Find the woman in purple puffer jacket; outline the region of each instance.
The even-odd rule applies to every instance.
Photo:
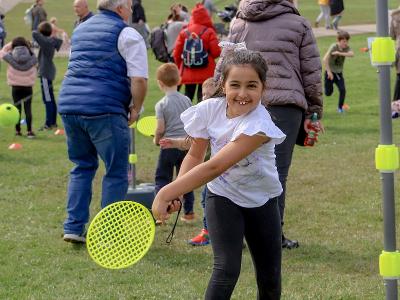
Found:
[[[286,182],[292,159],[292,155],[299,132],[307,132],[313,113],[317,113],[318,119],[322,118],[322,108],[321,62],[318,48],[309,22],[301,16],[290,0],[242,0],[240,4],[236,19],[232,25],[228,40],[234,43],[245,42],[247,49],[260,52],[267,62],[268,66],[266,87],[266,92],[263,97],[262,102],[269,111],[275,123],[287,136],[284,142],[276,146],[275,150],[277,167],[281,184],[284,192],[279,196],[279,204],[282,226],[284,218]],[[294,248],[299,246],[298,241],[288,239],[282,233],[282,248]],[[215,79],[219,78],[220,62],[216,70]],[[322,130],[322,124],[318,122],[318,128]]]

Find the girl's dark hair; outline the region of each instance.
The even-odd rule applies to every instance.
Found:
[[[248,65],[253,68],[256,72],[265,89],[266,80],[266,76],[268,68],[265,60],[259,52],[248,50],[242,50],[238,51],[233,51],[229,53],[223,58],[222,65],[221,78],[219,84],[221,90],[232,66],[244,65]]]
[[[19,46],[23,46],[27,47],[31,55],[34,53],[32,52],[30,42],[28,41],[23,37],[17,37],[13,39],[11,43],[11,48],[14,49],[14,48]]]

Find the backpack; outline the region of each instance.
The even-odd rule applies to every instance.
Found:
[[[24,17],[25,24],[30,25],[32,24],[33,20],[32,9],[33,11],[34,5],[32,5],[32,6],[28,8],[25,12]]]
[[[191,68],[202,68],[208,66],[208,52],[204,49],[203,42],[201,37],[208,28],[207,27],[202,30],[198,36],[195,32],[190,32],[187,30],[185,30],[186,38],[185,38],[182,56],[184,66]]]
[[[151,31],[150,36],[150,46],[157,60],[165,63],[169,61],[169,56],[167,47],[166,42],[166,33],[165,31],[168,25],[164,24],[162,26],[156,27]]]

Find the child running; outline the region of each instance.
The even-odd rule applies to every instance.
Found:
[[[277,199],[282,191],[276,167],[274,150],[275,146],[283,141],[285,136],[275,125],[266,109],[262,106],[260,100],[266,85],[267,64],[259,53],[246,50],[232,52],[224,58],[222,65],[221,81],[222,91],[225,97],[210,99],[188,109],[181,116],[185,130],[192,139],[191,147],[183,162],[177,179],[160,190],[154,200],[152,210],[155,217],[161,220],[169,219],[170,213],[178,210],[180,206],[179,198],[184,194],[207,183],[207,194],[206,209],[208,228],[214,256],[214,269],[204,299],[230,299],[240,273],[243,241],[245,236],[255,268],[258,291],[258,299],[279,299],[281,292],[281,225]],[[211,159],[204,163],[204,159],[209,143],[211,147]]]
[[[345,82],[343,74],[343,68],[346,57],[351,57],[355,56],[348,44],[350,37],[349,33],[345,31],[339,31],[337,34],[337,43],[331,45],[324,57],[323,60],[325,67],[325,78],[324,76],[325,94],[327,96],[331,96],[333,92],[333,84],[336,84],[339,90],[338,113],[343,113],[347,108],[348,110],[348,105],[344,103],[346,94]]]
[[[32,129],[32,109],[31,109],[33,89],[31,88],[34,86],[37,73],[36,69],[37,59],[35,55],[31,49],[30,44],[24,37],[16,37],[0,51],[0,57],[9,64],[7,70],[7,83],[12,87],[12,95],[14,103],[20,114],[20,118],[15,126],[16,132],[16,136],[22,136],[20,121],[21,117],[22,107],[24,108],[26,118],[27,132],[27,138],[35,138],[35,135]]]
[[[192,106],[191,100],[177,91],[177,87],[181,80],[177,66],[172,63],[166,63],[159,67],[156,74],[158,85],[165,95],[155,106],[155,110],[157,121],[157,126],[154,139],[154,144],[159,145],[161,138],[182,138],[186,136],[183,124],[179,117],[185,110]],[[161,147],[155,175],[155,191],[156,193],[164,186],[172,182],[175,168],[178,173],[187,151],[174,148],[165,149]],[[184,196],[184,214],[180,219],[185,222],[190,222],[194,221],[195,217],[193,209],[194,199],[194,195],[193,191],[189,191]]]

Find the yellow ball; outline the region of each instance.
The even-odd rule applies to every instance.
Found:
[[[7,103],[0,105],[0,126],[6,127],[11,126],[12,126],[18,123],[20,116],[18,109],[13,105],[8,103]]]

